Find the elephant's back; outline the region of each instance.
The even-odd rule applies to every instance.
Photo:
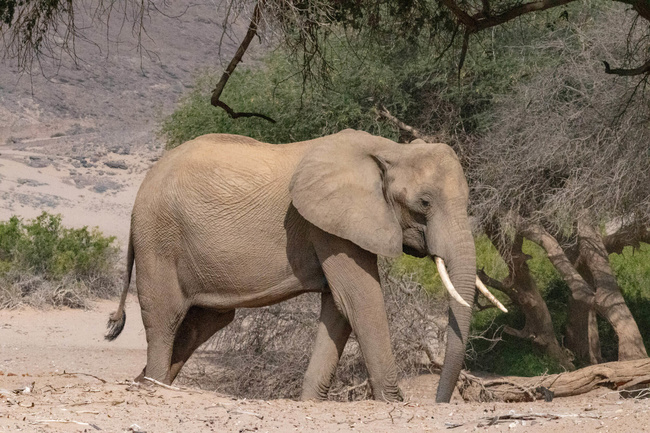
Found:
[[[226,181],[233,186],[233,181],[238,180],[242,185],[251,181],[254,186],[280,178],[293,172],[293,166],[297,165],[307,147],[304,143],[281,144],[277,145],[260,142],[249,137],[227,134],[208,134],[187,142],[165,154],[151,170],[147,177],[152,177],[151,181],[159,182],[164,178],[172,177],[179,179],[186,177],[195,180],[204,178],[218,178]]]
[[[288,186],[295,166],[299,161],[306,147],[302,144],[275,145],[264,143],[245,137],[222,134],[212,134],[199,137],[165,153],[161,159],[149,170],[139,190],[133,210],[132,221],[135,244],[143,245],[151,243],[150,238],[155,239],[161,254],[172,254],[174,249],[191,239],[194,244],[218,235],[222,240],[241,230],[247,230],[256,221],[267,218],[280,223],[273,237],[283,236],[284,229],[281,224],[291,202]]]

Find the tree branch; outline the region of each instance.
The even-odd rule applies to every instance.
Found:
[[[523,235],[546,250],[549,259],[554,266],[560,273],[572,292],[574,298],[583,302],[589,304],[594,302],[594,292],[591,288],[578,272],[568,258],[556,239],[540,225],[529,223],[520,223],[520,230]]]
[[[631,224],[622,227],[614,233],[608,235],[603,238],[603,242],[608,253],[616,253],[620,254],[625,246],[631,246],[637,250],[640,246],[640,242],[649,243],[650,245],[650,228],[643,225]]]
[[[464,34],[463,40],[460,57],[458,67],[458,78],[460,82],[460,74],[465,61],[465,60],[469,45],[469,40],[470,32],[471,31],[467,30]]]
[[[628,69],[622,68],[618,68],[612,69],[607,61],[603,61],[605,67],[605,73],[610,74],[622,76],[634,76],[646,74],[650,74],[650,59],[642,65],[636,68]]]
[[[475,28],[477,24],[476,20],[464,11],[462,9],[456,2],[455,0],[441,0],[442,2],[457,18],[469,31],[476,31]]]
[[[488,0],[482,0],[483,7],[482,11],[474,15],[471,15],[463,10],[459,5],[456,0],[440,0],[456,17],[469,33],[475,33],[482,30],[500,25],[526,14],[541,11],[560,6],[576,1],[577,0],[537,0],[511,7],[496,15],[491,15],[490,6]],[[646,0],[612,0],[631,5],[639,15],[647,20],[650,20],[650,6]]]
[[[491,12],[491,8],[489,2],[489,0],[482,0],[483,9],[482,12],[483,16],[488,17],[490,16]]]
[[[488,381],[483,380],[463,372],[458,380],[462,382],[459,387],[462,398],[467,401],[528,401],[546,398],[543,389],[552,392],[555,398],[565,397],[583,394],[599,387],[603,387],[616,390],[620,392],[645,384],[650,383],[650,362],[646,359],[629,361],[605,363],[586,367],[576,371],[537,377],[503,377]]]
[[[387,110],[385,106],[381,105],[380,107],[374,107],[377,114],[390,122],[400,129],[409,133],[417,139],[421,139],[429,143],[433,143],[438,142],[437,138],[433,136],[429,135],[423,133],[417,129],[411,126],[406,124],[394,116]]]
[[[507,9],[503,12],[493,16],[485,13],[485,1],[484,4],[484,10],[478,14],[471,16],[458,5],[455,0],[442,0],[442,2],[457,18],[466,28],[469,33],[475,33],[485,29],[503,24],[525,14],[541,11],[573,2],[574,0],[539,0],[526,3]]]
[[[252,39],[256,36],[261,16],[260,6],[263,0],[259,0],[255,7],[248,30],[243,40],[213,91],[211,99],[211,104],[216,107],[219,107],[225,110],[231,118],[235,119],[241,117],[259,117],[273,123],[277,123],[274,119],[262,114],[250,112],[236,112],[224,102],[220,100],[221,95],[226,84],[239,63],[240,63],[244,54],[248,48]]]

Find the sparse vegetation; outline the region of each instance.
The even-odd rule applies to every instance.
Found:
[[[270,307],[238,310],[235,320],[211,339],[195,356],[196,361],[181,372],[178,382],[246,398],[299,398],[304,373],[307,368],[318,323],[320,299],[317,294],[307,294]],[[402,377],[410,377],[434,369],[444,356],[447,301],[427,294],[420,285],[409,277],[396,277],[391,274],[391,264],[386,261],[380,266],[387,312],[397,366]],[[370,398],[370,389],[366,382],[367,374],[359,347],[353,334],[347,344],[329,394],[330,399],[344,401]]]
[[[115,267],[119,249],[114,245],[115,237],[106,237],[96,230],[90,230],[86,227],[78,229],[67,228],[62,225],[61,216],[44,212],[33,220],[23,221],[15,216],[4,222],[0,222],[0,309],[28,305],[42,307],[49,305],[82,308],[87,306],[88,300],[94,297],[106,298],[118,294]]]

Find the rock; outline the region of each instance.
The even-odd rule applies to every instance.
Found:
[[[114,190],[116,191],[121,189],[122,188],[121,184],[115,181],[107,179],[101,179],[93,188],[93,190],[98,193],[103,193],[109,190]]]
[[[109,149],[110,152],[115,153],[121,155],[129,155],[130,153],[130,146],[128,145],[117,145],[119,146],[114,146]]]
[[[42,168],[46,167],[51,164],[51,161],[45,158],[38,156],[29,156],[27,164],[28,165],[35,168]]]
[[[110,168],[127,170],[126,169],[128,168],[125,161],[123,160],[120,160],[116,161],[106,161],[104,164]]]
[[[33,179],[18,178],[16,182],[20,185],[24,185],[31,186],[35,187],[43,185],[47,185],[48,184],[37,181]]]

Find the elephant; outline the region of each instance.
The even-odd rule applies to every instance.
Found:
[[[133,267],[137,267],[136,285],[147,342],[147,366],[136,380],[152,379],[170,385],[190,356],[200,345],[233,320],[236,309],[266,306],[309,292],[321,293],[321,310],[313,351],[303,382],[301,399],[325,399],[348,335],[354,330],[366,365],[373,397],[393,402],[402,399],[377,267],[377,256],[396,257],[403,253],[433,257],[453,298],[449,310],[448,340],[436,400],[448,403],[462,367],[476,287],[476,253],[468,215],[468,186],[456,153],[447,145],[418,142],[402,144],[361,131],[346,130],[332,135],[301,142],[278,145],[264,143],[242,136],[215,133],[201,136],[165,153],[147,174],[137,194],[132,211],[125,282],[118,309],[110,316],[106,339],[113,340],[122,332],[126,318],[124,307]]]

